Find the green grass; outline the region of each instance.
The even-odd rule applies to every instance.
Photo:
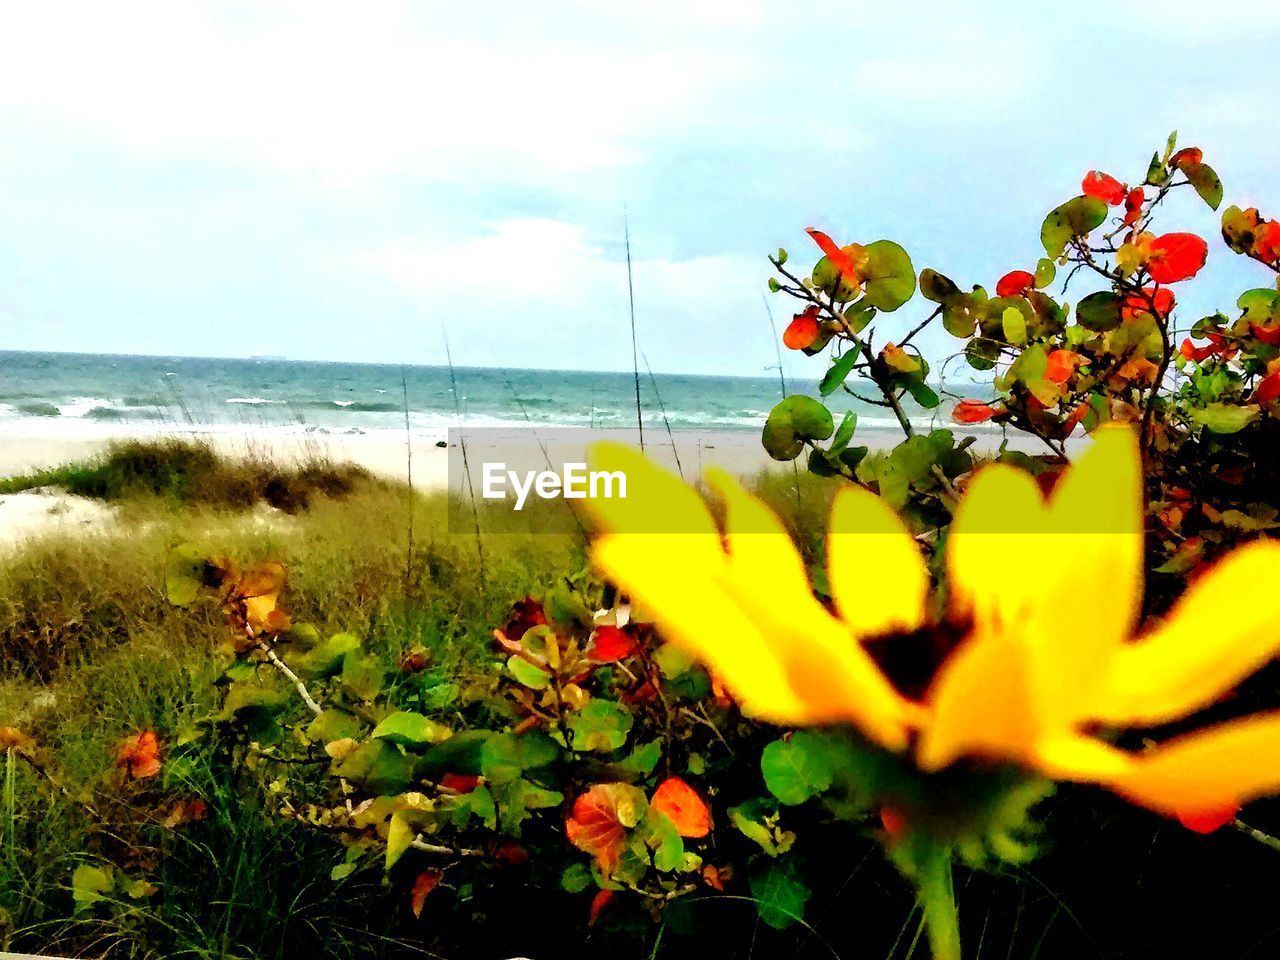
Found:
[[[245,509],[261,501],[291,514],[307,508],[318,497],[343,497],[374,481],[369,473],[356,465],[336,465],[316,456],[296,465],[281,465],[253,454],[237,458],[220,457],[207,443],[176,439],[124,442],[113,445],[101,456],[89,461],[60,466],[0,480],[0,495],[54,485],[76,495],[112,502],[151,496],[182,505],[201,505],[231,509]]]
[[[45,539],[0,559],[0,726],[18,726],[38,743],[40,763],[63,779],[67,792],[53,791],[25,761],[0,772],[0,950],[124,957],[350,957],[398,952],[403,909],[370,907],[387,895],[376,872],[348,877],[336,890],[328,878],[342,851],[331,839],[272,814],[257,782],[230,775],[211,751],[192,773],[191,791],[210,801],[210,819],[178,832],[124,819],[120,837],[104,836],[77,801],[82,785],[110,796],[116,746],[124,736],[149,727],[171,746],[216,707],[225,625],[211,605],[175,610],[164,599],[163,574],[168,550],[183,542],[245,563],[269,559],[285,562],[290,575],[283,602],[293,617],[326,631],[351,630],[390,665],[418,643],[432,651],[434,668],[457,674],[476,668],[489,656],[491,630],[503,622],[510,601],[545,587],[584,563],[582,537],[558,512],[482,510],[479,544],[467,508],[462,532],[452,532],[445,496],[425,496],[322,463],[275,475],[306,486],[306,505],[291,516],[233,509],[271,498],[215,492],[225,478],[240,478],[244,491],[264,491],[268,465],[228,461],[176,443],[149,448],[134,443],[94,462],[7,482],[6,490],[52,483],[118,503],[123,521],[95,535]],[[124,843],[156,854],[152,875],[164,894],[74,916],[69,884],[73,868],[90,858],[112,859]],[[131,796],[131,811],[148,798]]]

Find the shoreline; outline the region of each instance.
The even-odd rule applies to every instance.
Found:
[[[207,443],[218,453],[233,458],[257,458],[286,463],[318,459],[354,463],[385,479],[407,482],[411,449],[413,486],[423,492],[450,487],[450,453],[459,435],[465,437],[473,459],[496,459],[524,469],[545,469],[548,457],[561,462],[581,460],[589,443],[602,439],[638,444],[637,430],[546,426],[498,427],[465,425],[461,430],[410,431],[408,450],[404,431],[384,430],[345,433],[306,428],[226,428],[196,426],[144,431],[121,429],[115,424],[94,425],[94,429],[34,431],[26,424],[22,430],[0,428],[0,477],[18,476],[92,459],[117,443],[152,440],[184,440]],[[786,465],[768,457],[761,444],[759,430],[691,429],[648,429],[644,433],[646,453],[671,469],[678,458],[684,471],[695,472],[714,464],[742,477]],[[901,432],[878,427],[860,428],[853,443],[877,451],[889,450],[903,438]],[[994,454],[1005,436],[996,429],[968,429],[940,423],[936,427],[951,429],[957,437],[974,436],[974,451]],[[1009,448],[1029,453],[1041,452],[1033,437],[1009,435]]]

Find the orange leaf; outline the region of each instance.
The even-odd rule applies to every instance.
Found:
[[[802,350],[807,348],[815,342],[819,335],[818,310],[817,306],[810,306],[800,314],[795,316],[784,332],[782,339],[785,346],[790,349],[797,350]]]
[[[1168,162],[1170,168],[1186,171],[1186,169],[1202,162],[1203,156],[1202,150],[1197,147],[1187,147],[1177,151],[1171,156]]]
[[[806,232],[811,236],[844,280],[855,287],[859,287],[864,280],[853,258],[847,250],[840,247],[826,234],[813,228],[807,228]]]
[[[1230,823],[1234,820],[1240,808],[1232,806],[1213,810],[1179,812],[1176,817],[1182,825],[1188,829],[1201,834],[1209,834]]]
[[[1170,283],[1188,279],[1196,275],[1206,262],[1208,249],[1205,241],[1197,235],[1186,233],[1169,233],[1153,239],[1148,248],[1147,269],[1152,279],[1158,283]]]
[[[1101,200],[1111,206],[1118,205],[1124,201],[1127,190],[1125,186],[1113,177],[1100,171],[1095,170],[1087,173],[1082,182],[1082,190],[1085,195]]]
[[[1259,224],[1254,236],[1254,253],[1262,262],[1270,263],[1280,259],[1280,221],[1271,220]]]
[[[148,730],[122,741],[117,750],[117,766],[125,770],[127,775],[137,779],[149,778],[160,772],[161,764],[158,758],[159,744],[155,732]]]
[[[1003,297],[1019,296],[1034,288],[1035,284],[1035,279],[1034,275],[1024,270],[1014,270],[1001,277],[996,286],[996,292],[998,296]]]
[[[411,908],[416,918],[420,918],[426,897],[434,890],[442,878],[442,873],[436,868],[421,872],[416,879],[411,894]]]
[[[1065,383],[1084,360],[1082,356],[1074,351],[1063,349],[1056,349],[1049,353],[1044,377],[1052,383]]]
[[[952,413],[952,417],[955,422],[963,424],[975,424],[989,420],[999,412],[998,408],[981,401],[970,399],[965,399],[957,403]]]
[[[1211,345],[1200,347],[1195,345],[1190,338],[1185,338],[1179,349],[1179,353],[1184,359],[1198,363],[1202,363],[1215,353],[1215,348]]]
[[[633,786],[621,783],[595,784],[578,798],[566,823],[566,834],[571,844],[595,857],[602,872],[607,876],[612,873],[626,844],[626,829],[635,825],[643,813],[644,794]]]
[[[697,838],[706,836],[711,830],[711,819],[709,807],[696,791],[680,778],[670,776],[658,786],[650,801],[650,809],[663,813],[671,820],[682,837]]]
[[[726,881],[726,872],[717,866],[708,864],[704,866],[701,875],[704,882],[710,887],[721,892],[725,891]]]
[[[1280,345],[1280,326],[1272,327],[1263,327],[1251,321],[1250,324],[1252,334],[1262,342],[1273,346]]]
[[[595,628],[591,638],[590,660],[603,663],[613,662],[629,656],[635,651],[637,643],[636,637],[628,630],[615,626],[603,625]]]
[[[588,926],[594,926],[599,919],[602,913],[614,896],[613,891],[602,889],[597,892],[593,898],[590,907],[588,919]]]

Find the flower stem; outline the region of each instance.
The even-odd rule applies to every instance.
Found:
[[[929,848],[918,863],[917,890],[922,909],[933,960],[961,960],[959,921],[953,881],[951,851],[943,845]]]

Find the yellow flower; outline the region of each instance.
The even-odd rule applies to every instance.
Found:
[[[1280,544],[1262,541],[1237,550],[1197,583],[1160,626],[1135,641],[1142,577],[1141,474],[1133,432],[1118,427],[1104,429],[1046,502],[1031,476],[1006,465],[992,465],[979,471],[958,509],[945,546],[945,597],[930,597],[928,574],[915,540],[883,500],[858,486],[843,489],[834,501],[827,544],[827,573],[836,614],[815,599],[801,559],[778,517],[722,471],[708,474],[727,510],[723,536],[706,504],[692,489],[627,447],[602,443],[593,448],[592,469],[625,471],[629,497],[586,501],[601,534],[592,547],[596,565],[651,614],[664,636],[702,659],[753,716],[788,725],[851,723],[886,749],[911,752],[921,770],[938,770],[962,758],[1014,763],[1056,779],[1098,783],[1152,809],[1189,818],[1233,809],[1252,797],[1280,790],[1280,712],[1238,719],[1134,753],[1120,749],[1095,734],[1100,730],[1151,727],[1188,715],[1219,698],[1280,651],[1280,608],[1266,593],[1280,578]],[[939,650],[941,662],[918,698],[898,688],[876,661],[892,662],[895,649],[910,661],[915,650]]]

